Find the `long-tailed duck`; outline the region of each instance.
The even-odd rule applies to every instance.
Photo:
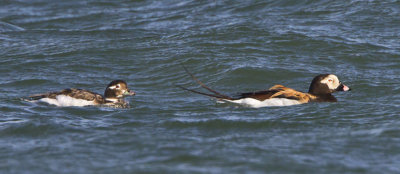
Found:
[[[99,105],[103,105],[115,107],[122,107],[124,108],[129,106],[127,102],[124,99],[125,96],[130,96],[135,95],[135,92],[131,91],[127,86],[126,82],[122,80],[115,80],[110,82],[106,88],[103,96],[101,95],[87,90],[81,89],[70,88],[55,92],[51,92],[42,94],[38,94],[32,95],[28,97],[30,101],[37,101],[55,105],[58,106],[82,106]]]
[[[188,74],[202,87],[211,92],[211,94],[190,89],[186,88],[182,86],[178,85],[177,86],[185,90],[199,94],[204,95],[215,98],[220,102],[225,102],[234,103],[250,107],[256,108],[270,106],[287,106],[307,103],[312,102],[335,102],[338,100],[331,94],[337,91],[350,91],[351,89],[347,86],[341,83],[336,75],[332,74],[322,74],[315,77],[312,81],[310,85],[308,93],[303,93],[287,87],[280,85],[275,85],[267,90],[258,91],[254,92],[240,93],[237,97],[231,97],[220,93],[208,87],[203,83],[199,80],[184,67],[183,67]]]

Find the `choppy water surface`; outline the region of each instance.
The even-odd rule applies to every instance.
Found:
[[[74,1],[27,0],[10,1],[0,1],[0,173],[288,173],[400,173],[400,77],[400,2],[396,0],[349,0],[329,1],[325,0],[217,1]],[[261,108],[256,109],[217,104],[208,98],[182,91],[173,85],[178,84],[189,86],[194,85],[180,65],[184,65],[211,87],[229,94],[264,89],[276,84],[282,84],[305,92],[314,75],[332,72],[353,89],[350,93],[336,93],[339,103],[316,103],[297,106]],[[72,87],[88,89],[102,93],[108,83],[115,79],[124,79],[137,94],[131,101],[132,109],[120,109],[89,107],[70,107],[64,108],[22,101],[18,98],[32,94]]]

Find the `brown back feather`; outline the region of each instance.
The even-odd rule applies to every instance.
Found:
[[[274,85],[274,86],[264,91],[260,91],[248,93],[242,93],[239,98],[253,98],[262,101],[267,99],[276,98],[284,98],[297,100],[302,103],[306,103],[311,101],[312,100],[316,99],[316,97],[310,94],[297,91],[293,89],[285,87],[286,86],[280,85]]]
[[[103,97],[99,94],[86,90],[82,89],[68,88],[70,89],[66,89],[56,92],[52,92],[43,94],[39,94],[28,96],[33,100],[38,100],[42,98],[49,98],[56,99],[56,96],[59,95],[64,95],[72,97],[77,99],[81,99],[91,101],[95,100],[98,103],[103,103],[104,101]]]

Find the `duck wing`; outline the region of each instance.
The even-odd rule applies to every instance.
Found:
[[[253,98],[262,101],[267,99],[278,98],[284,98],[288,99],[297,100],[302,103],[306,103],[316,98],[316,97],[310,94],[297,91],[291,88],[286,87],[282,85],[276,85],[266,90],[253,92],[245,93],[241,93],[239,99],[246,98]]]
[[[240,93],[238,97],[235,99],[251,98],[256,99],[260,101],[267,100],[265,99],[269,99],[276,93],[280,91],[274,90],[263,90],[261,91],[250,92],[244,93]]]
[[[59,95],[63,95],[78,99],[81,99],[89,101],[97,100],[98,101],[104,101],[103,97],[99,94],[86,90],[82,89],[68,88],[70,89],[66,89],[59,91],[55,92],[51,92],[42,94],[37,94],[29,96],[30,99],[33,100],[38,100],[42,98],[46,98],[57,99],[55,98]]]
[[[103,97],[101,95],[87,90],[81,89],[69,88],[71,89],[65,89],[59,92],[60,95],[64,95],[69,96],[73,98],[87,100],[87,101],[100,100],[98,99],[103,100]]]

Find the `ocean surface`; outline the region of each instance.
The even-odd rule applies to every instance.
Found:
[[[1,0],[0,8],[0,174],[33,174],[56,173],[64,174],[119,173],[309,173],[400,173],[400,0],[332,0],[195,1],[89,0],[55,1],[51,0]],[[315,103],[284,107],[250,108],[226,104],[219,104],[207,97],[180,90],[175,84],[202,91],[185,72],[182,65],[211,87],[228,95],[266,89],[277,83],[306,92],[313,77],[319,74],[334,73],[353,91],[335,93],[338,103]],[[137,95],[128,99],[132,108],[122,109],[99,107],[58,107],[41,103],[31,103],[19,99],[33,94],[70,88],[82,88],[102,93],[109,81],[122,78]]]

